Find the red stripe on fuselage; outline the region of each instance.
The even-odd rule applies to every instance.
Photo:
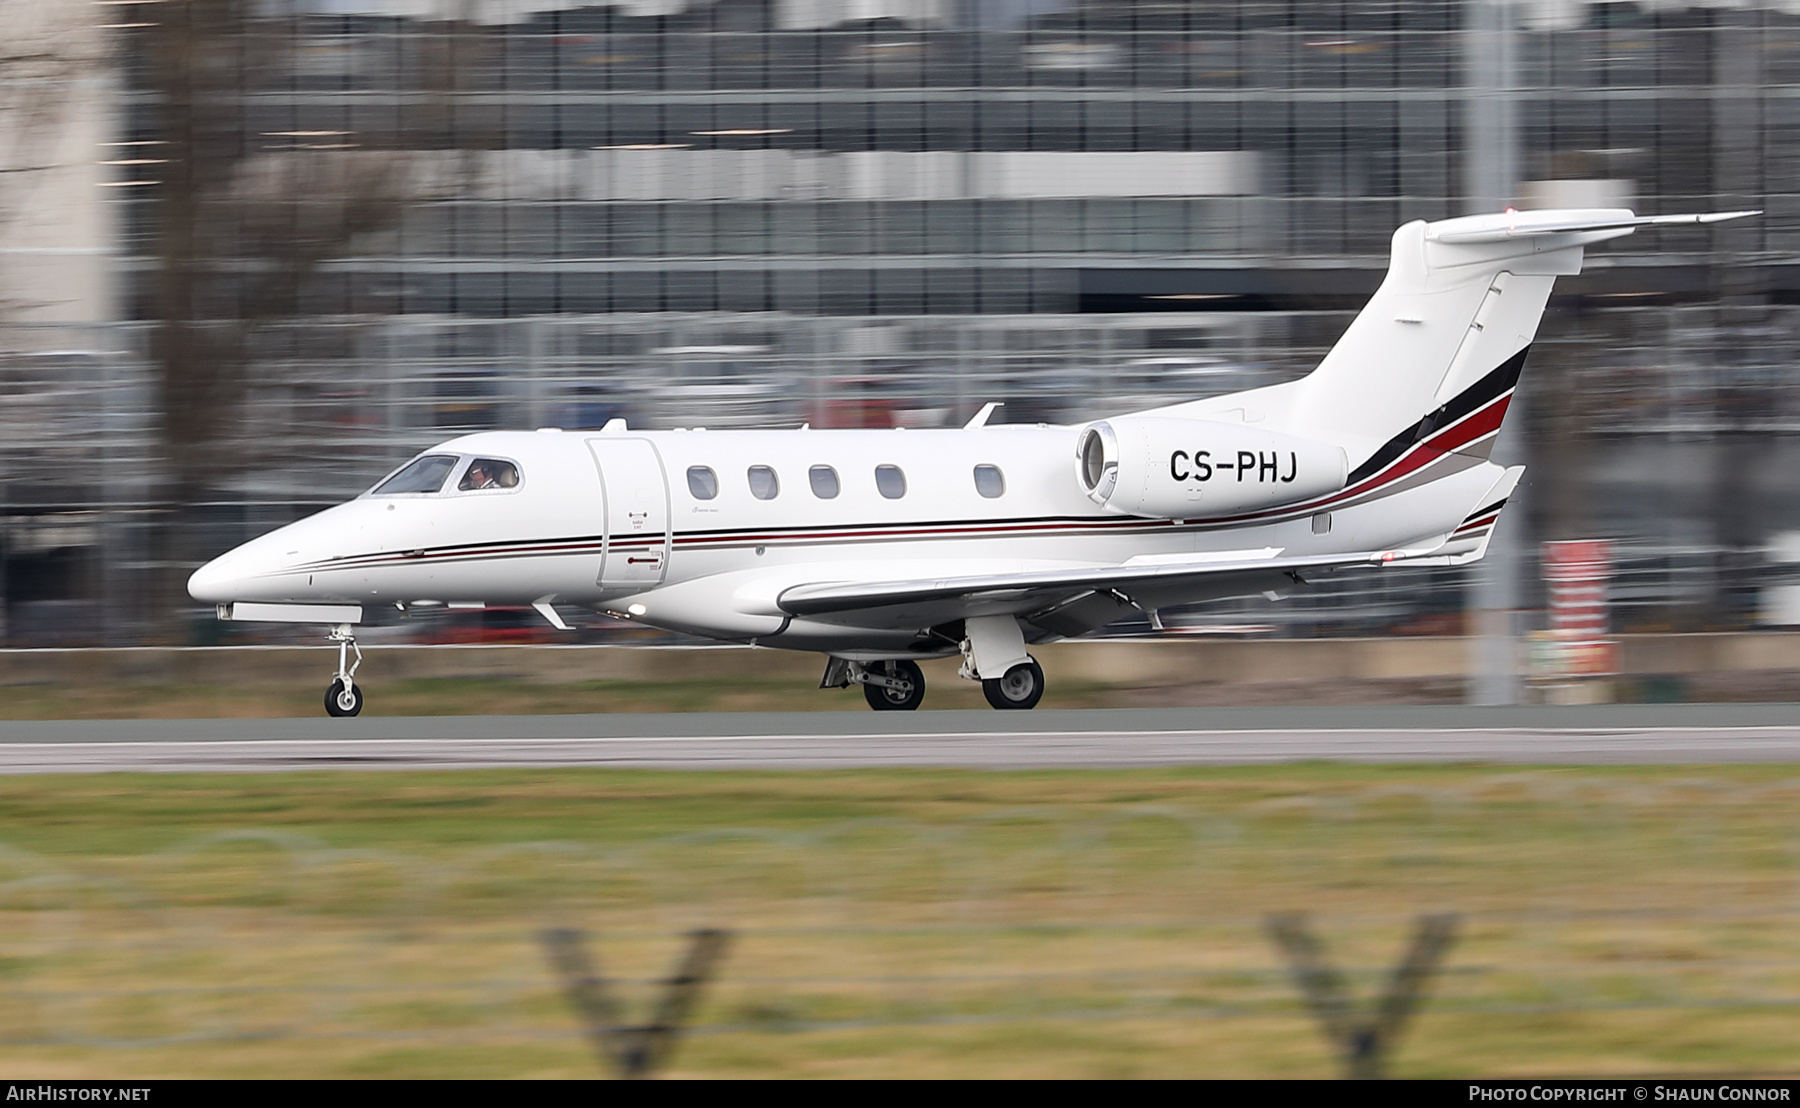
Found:
[[[1496,431],[1502,423],[1513,392],[1509,390],[1491,402],[1413,446],[1382,470],[1347,488],[1309,502],[1235,516],[1221,517],[1205,521],[1207,527],[1262,521],[1313,513],[1380,490],[1414,473],[1447,454],[1453,453]]]
[[[1511,389],[1486,405],[1410,448],[1390,465],[1353,486],[1310,502],[1194,522],[1135,518],[994,523],[975,521],[928,526],[899,524],[890,526],[789,528],[725,534],[675,532],[670,540],[659,534],[611,540],[614,551],[656,546],[666,541],[681,549],[716,549],[777,543],[814,543],[880,540],[919,540],[950,537],[980,538],[1057,533],[1128,532],[1174,527],[1183,530],[1206,530],[1228,525],[1275,521],[1320,511],[1378,491],[1417,472],[1441,458],[1498,431],[1509,408]],[[554,555],[600,553],[604,548],[599,542],[540,542],[514,548],[500,544],[480,548],[361,556],[289,570],[282,573],[373,568],[385,565],[425,561],[440,564],[451,561]]]

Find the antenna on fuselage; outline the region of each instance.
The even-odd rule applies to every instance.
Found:
[[[963,426],[965,430],[981,428],[985,426],[991,416],[1005,402],[988,402]]]

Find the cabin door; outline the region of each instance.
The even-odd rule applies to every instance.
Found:
[[[605,504],[605,545],[598,582],[602,588],[643,590],[662,583],[670,551],[670,512],[668,487],[660,456],[649,440],[607,437],[586,440],[599,470]]]

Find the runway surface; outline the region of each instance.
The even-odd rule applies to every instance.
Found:
[[[452,768],[578,765],[691,769],[937,766],[999,769],[1249,764],[1309,760],[1542,764],[1712,763],[1800,763],[1800,705],[1633,705],[1555,708],[1382,707],[887,713],[849,712],[249,720],[0,722],[0,774],[138,771],[268,771],[343,768]]]

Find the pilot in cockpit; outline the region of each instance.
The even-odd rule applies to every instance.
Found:
[[[478,458],[471,463],[458,485],[459,491],[471,491],[489,489],[504,489],[516,487],[519,483],[518,470],[512,463],[495,459]]]

